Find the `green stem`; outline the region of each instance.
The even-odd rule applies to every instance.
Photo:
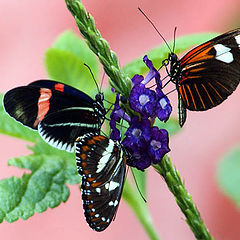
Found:
[[[170,191],[172,192],[175,197],[177,203],[184,215],[185,215],[187,224],[189,225],[196,238],[196,239],[207,240],[213,240],[213,238],[211,237],[209,232],[204,223],[196,206],[193,201],[191,196],[187,191],[182,181],[178,171],[176,169],[172,164],[169,157],[165,156],[162,160],[160,164],[153,165],[153,166],[158,173],[162,176],[167,184]]]
[[[124,200],[125,200],[134,212],[137,217],[144,228],[149,237],[149,239],[154,240],[159,240],[158,234],[157,233],[153,226],[153,223],[151,217],[147,208],[147,206],[143,199],[140,197],[139,193],[134,190],[133,189],[131,185],[128,181],[125,181],[123,195]]]
[[[65,0],[67,7],[74,17],[79,30],[85,39],[90,49],[96,54],[103,66],[105,72],[110,78],[110,83],[115,90],[120,93],[128,97],[131,89],[131,81],[129,77],[121,70],[118,59],[117,54],[111,51],[107,41],[103,38],[100,33],[97,29],[93,17],[88,13],[87,13],[84,7],[79,0]]]

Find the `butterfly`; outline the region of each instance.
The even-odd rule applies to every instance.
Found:
[[[83,92],[70,86],[59,82],[48,80],[39,80],[33,82],[26,86],[23,86],[12,89],[4,95],[3,104],[6,112],[12,117],[26,126],[38,131],[41,137],[48,143],[54,147],[71,152],[73,152],[76,138],[87,133],[99,134],[102,125],[105,118],[106,111],[103,104],[103,94],[99,93],[95,96],[95,100]]]
[[[78,173],[82,176],[81,189],[82,198],[85,218],[90,227],[94,230],[99,231],[105,230],[109,225],[115,216],[121,197],[125,176],[126,162],[129,157],[129,154],[123,146],[118,141],[114,141],[104,136],[92,133],[88,133],[76,139],[76,160],[78,169]]]
[[[170,72],[169,70],[170,81],[176,84],[176,88],[178,93],[179,125],[182,127],[185,123],[187,114],[186,109],[193,111],[204,111],[212,108],[222,103],[230,95],[231,95],[238,85],[240,80],[240,29],[236,29],[218,36],[194,48],[187,53],[179,60],[177,56],[174,52],[170,52],[168,59],[164,60],[166,66],[170,61]]]

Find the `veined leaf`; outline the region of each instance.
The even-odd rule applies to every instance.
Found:
[[[66,184],[69,180],[69,172],[76,172],[76,168],[74,165],[66,164],[66,160],[57,156],[51,155],[41,155],[37,156],[32,155],[24,157],[16,158],[9,160],[10,165],[22,168],[30,169],[33,172],[29,174],[23,174],[22,178],[12,177],[8,179],[4,179],[0,181],[0,222],[4,221],[13,222],[21,218],[25,220],[32,216],[36,212],[40,213],[46,211],[48,207],[53,208],[57,206],[62,202],[65,202],[69,196],[69,190]]]
[[[98,76],[99,72],[99,65],[96,57],[93,53],[87,46],[87,45],[84,40],[83,40],[75,34],[70,30],[68,30],[59,35],[59,36],[53,44],[52,48],[67,51],[71,53],[83,61],[90,66],[93,73],[96,77]]]

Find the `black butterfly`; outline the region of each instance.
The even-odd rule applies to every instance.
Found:
[[[59,82],[48,80],[38,80],[28,85],[15,88],[9,91],[4,95],[3,104],[7,113],[16,120],[22,123],[22,124],[38,131],[44,140],[51,145],[62,150],[70,151],[70,152],[74,151],[74,143],[77,137],[82,136],[87,133],[99,134],[101,126],[105,118],[106,111],[103,104],[103,93],[98,93],[94,100],[89,96],[82,92],[68,85]]]
[[[223,34],[209,41],[198,46],[191,50],[179,60],[176,54],[172,52],[169,54],[166,65],[170,62],[170,73],[169,71],[170,80],[175,83],[178,93],[179,125],[183,126],[186,119],[186,109],[193,111],[204,111],[214,107],[221,103],[230,95],[231,95],[238,85],[240,80],[240,29],[236,29]]]
[[[82,177],[81,188],[84,212],[87,222],[92,229],[98,231],[103,231],[108,227],[114,217],[119,204],[123,188],[124,178],[125,178],[126,162],[129,156],[129,154],[121,144],[101,135],[96,135],[92,133],[88,133],[78,138],[76,145],[76,159],[79,173]]]

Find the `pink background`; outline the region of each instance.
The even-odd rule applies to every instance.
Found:
[[[182,132],[170,140],[172,162],[176,165],[205,222],[215,239],[228,240],[240,239],[240,214],[233,203],[221,193],[216,184],[216,167],[221,156],[240,140],[239,124],[240,112],[239,104],[240,100],[240,87],[230,98],[218,107],[203,113],[188,113],[188,118]],[[163,42],[155,31],[137,10],[139,5],[155,23],[159,30],[169,41],[172,37],[174,26],[178,27],[177,35],[210,31],[224,32],[233,28],[239,14],[238,10],[240,5],[238,0],[179,1],[127,0],[117,1],[107,0],[102,0],[83,1],[88,10],[96,18],[97,25],[103,36],[110,44],[111,48],[118,54],[122,65],[141,55],[146,51]],[[44,52],[51,44],[59,33],[67,29],[76,29],[72,16],[67,11],[63,0],[43,0],[39,1],[21,0],[0,0],[0,29],[1,33],[0,44],[1,53],[0,62],[0,91],[4,92],[13,87],[26,84],[36,79],[47,77],[43,62]],[[48,209],[44,214],[36,214],[27,221],[20,220],[12,224],[4,222],[0,225],[0,231],[1,239],[10,240],[17,239],[21,240],[44,239],[105,239],[148,239],[129,207],[122,201],[118,210],[117,218],[105,232],[97,233],[91,230],[85,222],[80,197],[80,193],[77,186],[70,186],[71,194],[69,200],[55,209]],[[155,225],[160,237],[167,240],[180,239],[189,240],[194,238],[185,221],[183,216],[172,195],[168,190],[165,183],[153,169],[148,169],[148,203]],[[0,177],[4,178],[13,175],[19,175],[23,172],[12,167],[7,167],[7,160],[11,157],[19,156],[29,153],[25,147],[26,143],[0,134],[1,152]],[[176,94],[171,94],[173,108],[177,109]]]

